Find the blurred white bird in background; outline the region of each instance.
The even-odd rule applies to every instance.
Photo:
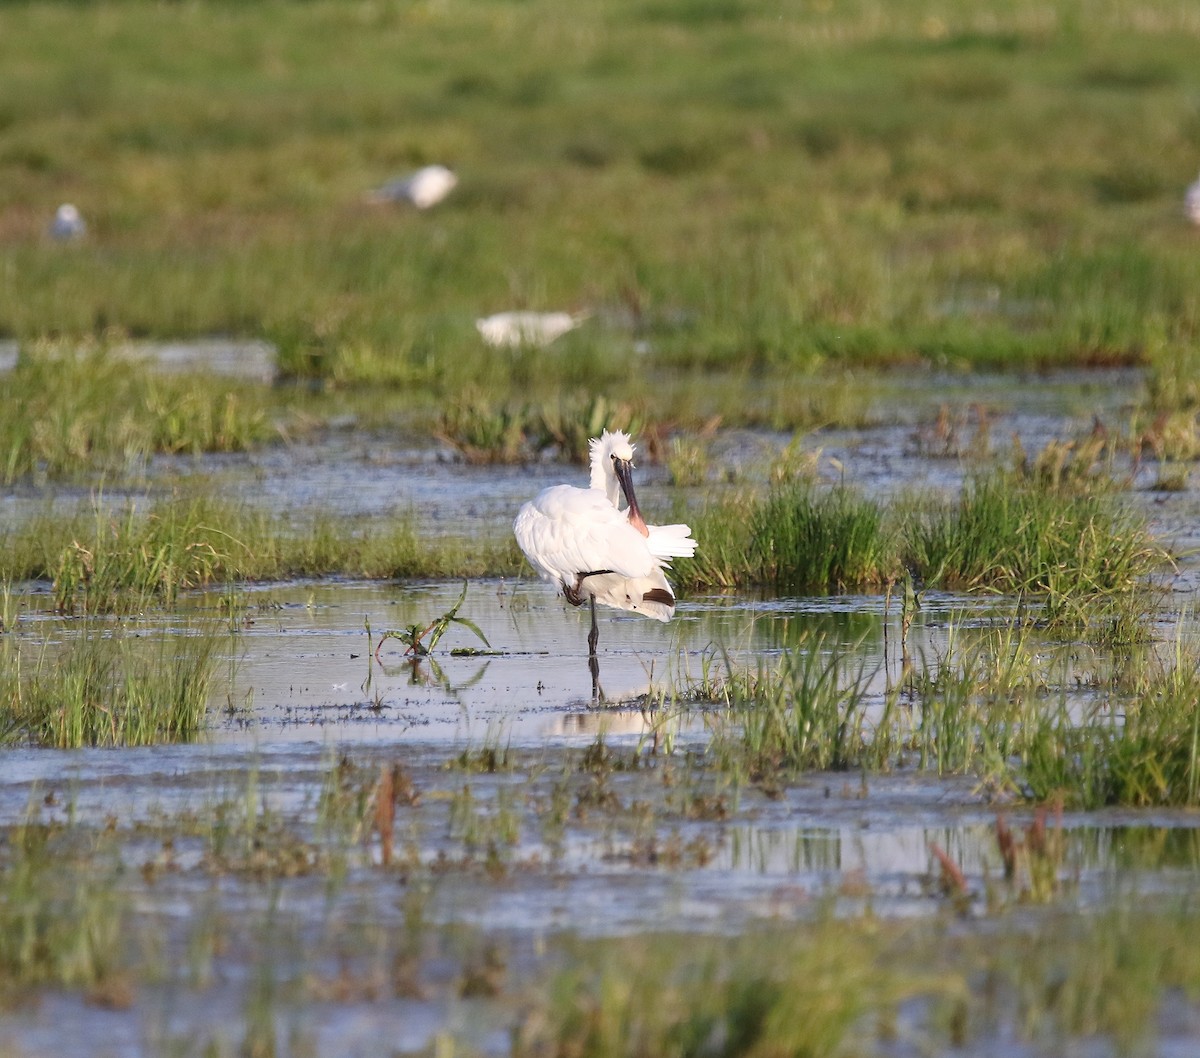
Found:
[[[600,697],[598,681],[596,603],[640,613],[666,623],[673,616],[677,599],[664,573],[673,557],[692,557],[697,547],[687,524],[647,525],[641,515],[632,483],[634,446],[626,433],[604,431],[599,439],[590,439],[591,471],[588,489],[565,484],[548,487],[521,507],[514,522],[514,534],[523,552],[542,578],[557,585],[569,603],[578,607],[588,600],[592,612],[588,643],[594,697]],[[622,495],[628,507],[620,509]]]
[[[1200,225],[1200,179],[1196,179],[1187,190],[1184,201],[1184,211],[1188,218],[1196,225]]]
[[[56,240],[63,241],[68,241],[82,238],[86,233],[87,227],[77,207],[70,203],[64,203],[58,207],[49,229],[50,236]]]
[[[508,311],[477,319],[476,327],[485,342],[494,347],[546,346],[586,320],[590,313]]]
[[[422,168],[406,176],[391,181],[379,188],[368,193],[367,200],[374,203],[407,202],[419,209],[426,209],[442,201],[458,183],[458,177],[445,166],[434,164]]]

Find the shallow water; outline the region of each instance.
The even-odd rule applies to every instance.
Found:
[[[288,842],[325,849],[319,822],[339,761],[367,780],[398,763],[421,796],[398,810],[396,830],[413,874],[436,879],[419,893],[428,927],[503,940],[515,978],[537,964],[547,937],[617,935],[655,928],[722,932],[827,913],[925,919],[947,913],[933,846],[958,863],[970,890],[964,921],[985,921],[1002,872],[995,828],[998,812],[1020,834],[1035,815],[973,779],[898,767],[888,775],[811,774],[778,791],[735,785],[705,769],[716,708],[672,706],[675,695],[732,663],[770,666],[788,649],[846,650],[858,661],[877,702],[900,677],[899,613],[881,597],[785,598],[721,595],[684,598],[670,625],[602,610],[599,676],[607,701],[593,703],[586,651],[588,612],[569,608],[546,584],[531,579],[471,582],[460,614],[479,624],[488,644],[455,624],[430,658],[412,659],[393,638],[374,651],[384,630],[426,625],[455,603],[462,584],[319,582],[238,588],[236,629],[226,641],[208,737],[198,744],[125,750],[4,750],[0,770],[0,824],[34,818],[111,840],[139,921],[159,930],[167,965],[127,1010],[103,1009],[57,993],[0,1021],[0,1053],[85,1055],[99,1038],[112,1055],[179,1053],[179,1040],[219,1040],[236,1049],[251,1015],[247,991],[264,959],[282,983],[273,1009],[281,1041],[296,1030],[314,1054],[374,1054],[423,1048],[449,1028],[491,1052],[502,1052],[512,1012],[492,1003],[446,999],[472,941],[445,940],[423,970],[432,983],[427,999],[316,999],[296,982],[333,976],[347,944],[360,962],[404,935],[417,883],[381,866],[382,846],[369,832],[347,840],[344,867],[269,879],[245,866],[212,870],[212,818],[271,819]],[[413,516],[421,531],[505,535],[517,505],[547,483],[584,478],[578,467],[477,468],[347,429],[314,443],[201,461],[159,460],[148,487],[197,470],[231,493],[286,514],[325,508],[356,517]],[[1122,413],[1132,379],[1093,376],[1003,381],[926,379],[896,385],[905,412],[875,430],[823,432],[808,439],[826,476],[843,476],[877,497],[914,487],[957,488],[970,464],[950,447],[969,447],[983,420],[966,406],[984,402],[992,442],[1017,434],[1028,451]],[[1085,910],[1131,899],[1169,900],[1193,892],[1200,876],[1200,817],[1187,811],[1070,813],[1050,826],[1062,840],[1054,870],[1058,901]],[[913,654],[937,658],[952,637],[988,628],[1009,602],[927,592],[908,641]],[[730,431],[713,444],[714,481],[749,474],[789,439],[775,435]],[[1196,493],[1139,494],[1163,536],[1183,552],[1199,543]],[[211,921],[233,923],[201,989],[189,975],[187,952]],[[167,623],[223,613],[225,591],[189,595]],[[593,777],[579,762],[599,745],[640,765]],[[72,623],[31,612],[23,634],[70,637]],[[1063,682],[1098,662],[1047,644]],[[648,514],[666,471],[649,465],[640,471]],[[4,497],[9,516],[44,498],[19,490]],[[953,403],[951,434],[930,427],[941,401]],[[1193,592],[1195,562],[1187,559],[1172,587]],[[551,806],[566,797],[569,821],[557,826]],[[1011,1040],[989,1054],[1033,1054]],[[503,761],[493,772],[478,765],[489,754]]]
[[[278,813],[301,820],[312,811],[324,777],[340,756],[375,763],[399,759],[439,803],[418,844],[422,861],[462,847],[446,838],[445,799],[470,784],[488,815],[504,787],[521,790],[521,801],[539,799],[547,782],[600,737],[613,752],[645,754],[669,737],[674,756],[613,779],[617,800],[654,804],[666,797],[655,769],[705,749],[711,738],[708,709],[672,707],[672,691],[732,664],[767,662],[790,647],[852,650],[879,702],[898,673],[899,615],[874,597],[757,600],[733,597],[685,600],[670,626],[601,611],[601,683],[609,701],[593,704],[586,653],[587,611],[571,609],[539,582],[474,582],[459,613],[477,623],[490,645],[455,625],[428,659],[406,658],[401,642],[387,639],[373,657],[382,630],[426,623],[456,603],[457,584],[281,584],[248,591],[244,626],[228,639],[210,737],[198,745],[119,750],[7,750],[0,786],[0,820],[17,823],[40,796],[53,791],[59,817],[92,826],[113,817],[129,828],[241,798],[251,775]],[[850,885],[845,907],[898,915],[935,913],[939,906],[929,895],[931,841],[950,852],[969,877],[980,879],[997,863],[994,795],[973,781],[902,769],[884,776],[815,775],[771,797],[751,789],[709,791],[725,801],[716,819],[687,820],[667,811],[668,825],[653,828],[657,841],[704,841],[703,864],[681,852],[669,871],[656,867],[622,827],[567,834],[558,850],[531,836],[512,846],[514,862],[554,862],[553,887],[564,897],[546,905],[538,883],[463,900],[444,914],[481,926],[626,932],[654,923],[701,927],[810,908],[812,899]],[[1118,872],[1122,833],[1191,833],[1200,820],[1189,812],[1071,814],[1067,832],[1082,894],[1100,895]],[[912,653],[936,656],[949,639],[992,624],[996,603],[972,597],[930,593],[909,634]],[[490,751],[520,755],[520,765],[494,776],[444,768],[456,756]],[[1183,867],[1190,886],[1200,865],[1200,845],[1171,837],[1182,859],[1164,857],[1149,866],[1155,885],[1174,886],[1164,866]],[[642,893],[636,901],[612,903],[613,879]],[[220,595],[191,596],[189,608],[216,610]],[[459,657],[460,648],[488,650]]]

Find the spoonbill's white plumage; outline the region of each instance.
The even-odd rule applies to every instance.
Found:
[[[376,203],[397,202],[407,202],[419,209],[426,209],[442,201],[458,183],[458,176],[445,166],[434,164],[422,168],[401,178],[391,181],[369,193],[368,200]]]
[[[664,572],[673,557],[691,557],[697,548],[688,525],[647,525],[640,512],[632,483],[634,447],[626,433],[605,431],[599,439],[590,440],[591,472],[588,489],[565,484],[548,487],[521,507],[514,522],[514,534],[523,552],[542,578],[557,585],[572,605],[590,604],[592,623],[588,640],[594,685],[598,670],[594,662],[598,637],[595,603],[637,612],[664,622],[672,618],[677,600]],[[628,506],[620,509],[622,495]]]
[[[68,241],[81,238],[86,234],[86,225],[77,207],[70,203],[64,203],[57,208],[54,219],[50,225],[49,232],[52,238],[62,241]]]
[[[1188,218],[1196,225],[1200,225],[1200,177],[1187,188],[1184,201],[1184,211]]]
[[[477,319],[476,327],[485,342],[495,347],[546,346],[587,319],[588,313],[508,311]]]

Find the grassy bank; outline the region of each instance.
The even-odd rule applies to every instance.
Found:
[[[0,391],[7,411],[0,421],[0,485],[10,485],[17,481],[92,480],[99,474],[137,474],[153,455],[244,451],[283,437],[285,412],[264,387],[198,375],[180,376],[158,373],[143,364],[115,354],[99,344],[44,343],[25,349],[13,371],[0,377]]]
[[[694,534],[702,543],[695,558],[675,561],[676,579],[690,590],[758,584],[793,592],[879,591],[910,576],[923,586],[1027,595],[1046,602],[1046,616],[1087,624],[1085,605],[1129,595],[1152,571],[1165,568],[1169,556],[1150,536],[1143,517],[1127,506],[1106,476],[1056,485],[1020,470],[993,466],[966,482],[958,502],[915,498],[886,507],[845,486],[822,487],[803,479],[771,487],[766,496],[748,492],[709,507],[692,521]]]
[[[1015,0],[923,6],[653,3],[470,3],[441,8],[333,3],[72,4],[47,1],[6,5],[0,45],[0,176],[10,190],[0,214],[0,333],[25,338],[117,332],[136,336],[245,335],[278,342],[285,371],[345,384],[393,384],[420,400],[458,395],[469,387],[552,396],[566,384],[594,387],[639,366],[802,372],[824,364],[927,362],[982,365],[1122,363],[1181,356],[1200,338],[1200,259],[1179,203],[1200,157],[1196,18],[1177,3],[1036,6]],[[522,371],[520,360],[481,347],[474,317],[511,307],[592,309],[592,319]],[[365,205],[362,193],[397,173],[434,160],[456,168],[462,183],[443,205],[425,213]],[[80,244],[50,244],[44,230],[57,203],[78,203],[91,228]]]
[[[1143,518],[1127,507],[1105,480],[1057,489],[1006,468],[993,468],[967,483],[958,502],[916,499],[887,508],[845,487],[826,488],[804,479],[718,501],[690,519],[701,546],[695,558],[675,561],[672,578],[686,592],[763,586],[786,592],[888,591],[909,577],[927,586],[1018,594],[1044,606],[1043,618],[1077,632],[1124,600],[1131,601],[1148,576],[1168,563],[1167,553],[1152,540]],[[447,537],[423,533],[410,517],[352,524],[323,512],[287,516],[216,496],[210,489],[183,486],[180,490],[122,506],[99,499],[80,504],[74,511],[48,510],[0,532],[0,579],[51,581],[58,611],[95,613],[135,609],[149,601],[171,603],[181,590],[207,585],[337,574],[369,578],[510,576],[529,572],[511,536]]]

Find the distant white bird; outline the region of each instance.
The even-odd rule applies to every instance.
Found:
[[[458,183],[457,175],[444,166],[435,164],[424,167],[404,177],[391,181],[367,194],[368,201],[376,203],[407,202],[419,209],[426,209],[442,201]]]
[[[647,526],[639,510],[632,481],[634,447],[627,433],[605,431],[600,438],[588,441],[591,459],[590,488],[565,485],[550,486],[521,507],[514,522],[514,534],[523,552],[542,578],[558,585],[569,603],[578,606],[588,599],[591,610],[591,628],[588,641],[595,693],[598,668],[595,662],[598,634],[595,603],[632,611],[666,622],[674,615],[676,599],[664,572],[671,558],[693,556],[697,547],[688,525]],[[622,492],[628,505],[623,511],[619,506]]]
[[[68,241],[81,238],[85,235],[87,230],[86,225],[77,207],[70,203],[64,203],[57,208],[54,219],[48,231],[52,238],[62,241]]]
[[[1188,218],[1196,225],[1200,225],[1200,179],[1196,179],[1187,190],[1184,201],[1184,211]]]
[[[476,327],[486,343],[495,347],[545,346],[576,327],[589,317],[587,313],[508,311],[477,319]]]

